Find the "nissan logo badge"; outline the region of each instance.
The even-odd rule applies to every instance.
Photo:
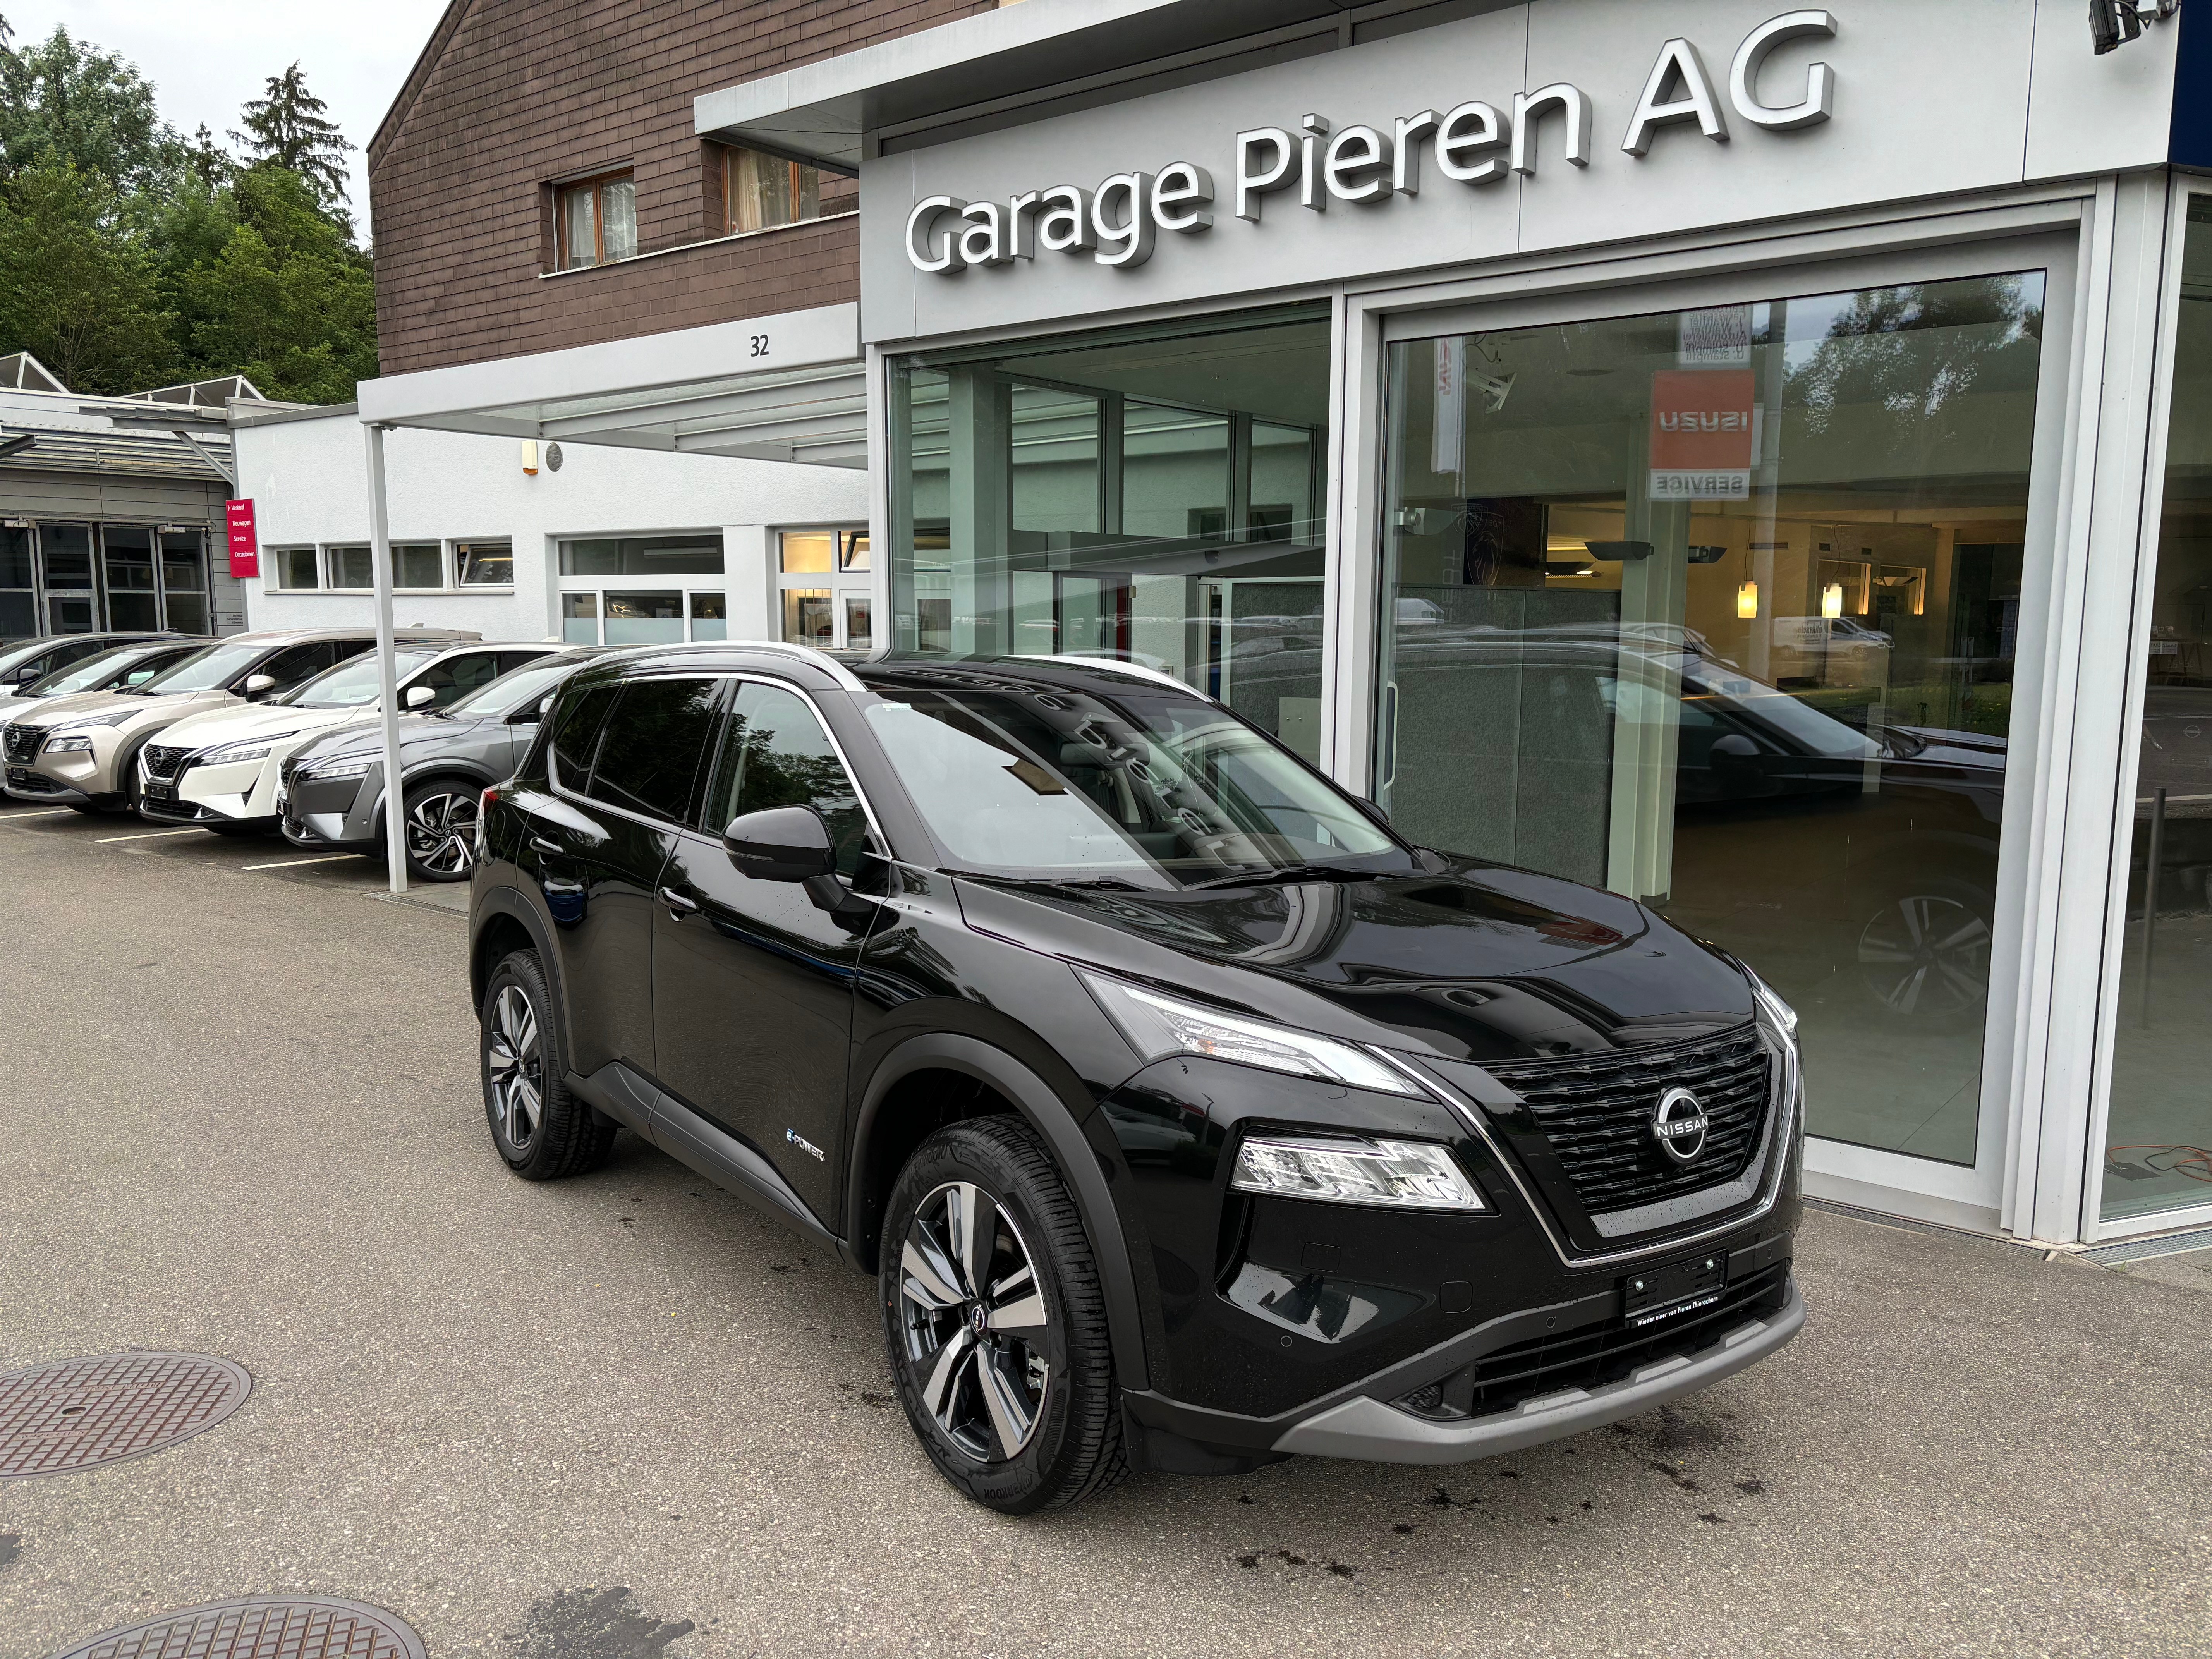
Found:
[[[1677,1164],[1686,1164],[1694,1161],[1704,1151],[1711,1121],[1697,1098],[1688,1089],[1675,1085],[1664,1092],[1654,1114],[1652,1132],[1668,1157]]]

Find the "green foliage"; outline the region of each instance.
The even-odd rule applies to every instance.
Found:
[[[17,173],[0,190],[0,338],[9,349],[29,349],[73,390],[93,393],[128,392],[163,384],[177,356],[152,262],[137,240],[116,233],[119,203],[112,183],[64,159]]]
[[[57,30],[47,40],[15,52],[0,17],[0,352],[30,349],[74,390],[94,393],[138,391],[179,380],[242,374],[274,400],[343,402],[376,367],[373,270],[343,208],[345,141],[294,64],[241,112],[246,162],[227,152],[204,125],[187,141],[161,120],[153,88],[131,64]]]

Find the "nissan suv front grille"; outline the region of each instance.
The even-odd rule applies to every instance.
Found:
[[[143,751],[147,774],[149,779],[162,781],[173,781],[192,750],[185,747],[149,744]]]
[[[1751,1024],[1716,1040],[1661,1048],[1535,1062],[1490,1065],[1486,1069],[1520,1096],[1587,1212],[1599,1214],[1677,1197],[1736,1178],[1755,1152],[1766,1117],[1771,1086],[1770,1056]],[[1702,1146],[1686,1161],[1676,1158],[1653,1132],[1662,1098],[1678,1087],[1690,1091],[1708,1121]]]
[[[36,758],[44,733],[43,728],[21,723],[10,723],[0,730],[0,749],[3,749],[6,762],[17,764],[29,764]]]
[[[1741,1324],[1779,1312],[1787,1303],[1790,1263],[1785,1260],[1725,1287],[1713,1303],[1640,1329],[1623,1314],[1600,1324],[1534,1339],[1495,1351],[1394,1402],[1401,1409],[1435,1421],[1464,1420],[1511,1410],[1522,1401],[1571,1389],[1594,1389],[1622,1380],[1653,1362],[1706,1348]]]

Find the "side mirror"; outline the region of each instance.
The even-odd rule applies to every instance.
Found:
[[[408,688],[404,694],[404,702],[405,707],[410,709],[423,707],[434,702],[436,696],[435,689],[426,685],[416,685]]]
[[[835,877],[836,851],[827,826],[819,813],[809,807],[766,808],[732,820],[723,833],[723,846],[734,867],[750,878],[802,884],[820,877]]]
[[[259,697],[276,689],[278,684],[274,678],[264,673],[257,673],[249,676],[244,683],[244,695],[249,699]]]

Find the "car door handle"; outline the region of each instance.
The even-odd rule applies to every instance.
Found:
[[[702,908],[698,902],[672,888],[663,885],[659,890],[659,897],[669,911],[673,921],[679,921],[688,915],[697,913]]]
[[[532,834],[528,836],[528,844],[532,849],[544,854],[559,855],[564,849],[556,842],[542,836]]]

